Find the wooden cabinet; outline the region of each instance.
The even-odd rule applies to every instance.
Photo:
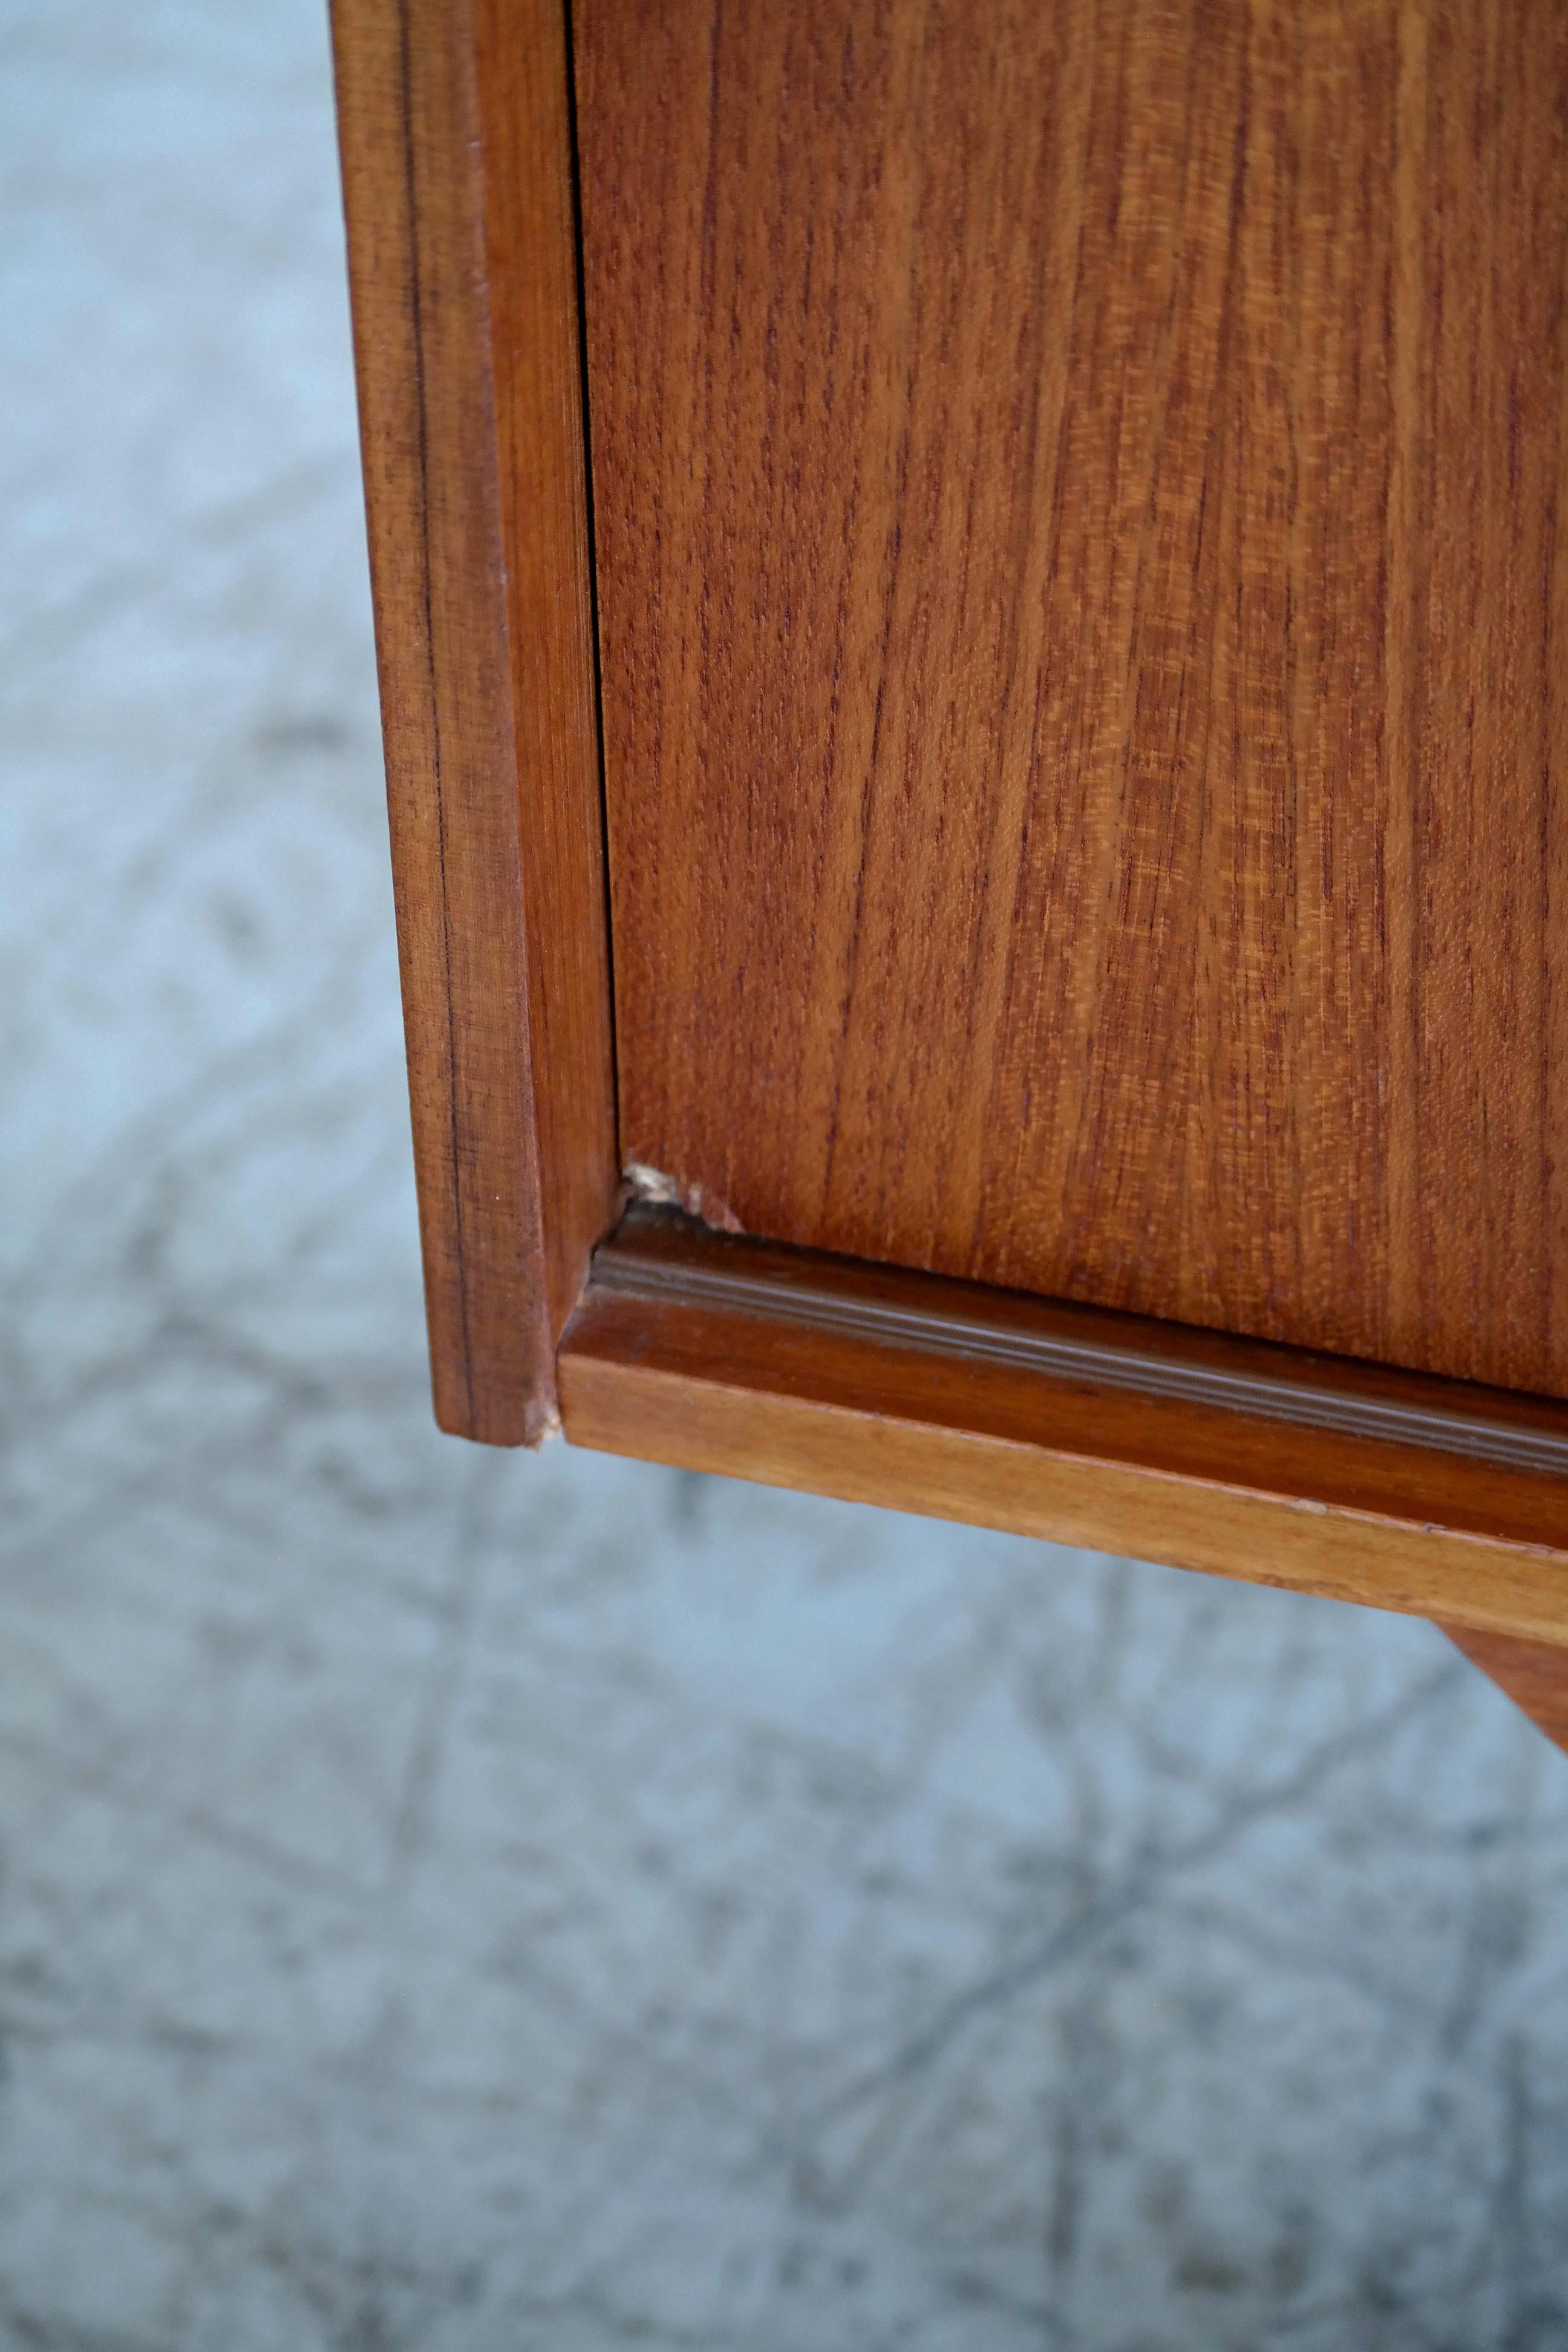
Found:
[[[1568,13],[1545,0],[337,0],[340,103],[436,1400],[445,1427],[507,1444],[562,1423],[577,1442],[1058,1537],[1441,1617],[1549,1707],[1568,1608]]]

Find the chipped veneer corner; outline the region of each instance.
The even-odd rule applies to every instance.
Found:
[[[631,1200],[677,1208],[711,1228],[731,1234],[742,1234],[745,1229],[726,1202],[702,1182],[684,1180],[641,1162],[629,1160],[623,1168],[623,1176]]]

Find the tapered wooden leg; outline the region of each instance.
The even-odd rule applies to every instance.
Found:
[[[1494,1681],[1557,1746],[1568,1750],[1568,1648],[1443,1624],[1440,1628],[1474,1664]]]

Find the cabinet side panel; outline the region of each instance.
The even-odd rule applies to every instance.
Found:
[[[462,0],[336,0],[332,24],[416,1170],[437,1417],[448,1431],[500,1444],[536,1441],[554,1419],[553,1341],[615,1198],[604,910],[594,841],[598,824],[570,217],[570,151],[561,62],[565,33],[558,10],[528,4],[478,15]],[[479,102],[489,72],[480,41],[529,49],[544,94],[517,76],[519,124]],[[505,289],[500,354],[491,337],[491,245],[509,247],[531,200],[537,210],[518,281]],[[487,217],[487,164],[500,188]],[[582,1008],[597,992],[597,1023]]]

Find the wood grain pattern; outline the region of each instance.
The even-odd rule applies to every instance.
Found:
[[[762,1234],[1503,1385],[1568,1393],[1568,564],[1563,509],[1568,371],[1568,12],[1549,0],[576,0],[576,41],[624,1147]]]
[[[1154,1394],[1029,1368],[1017,1339],[1082,1329],[1049,1302],[726,1236],[635,1212],[596,1255],[589,1286],[563,1341],[559,1369],[563,1426],[574,1443],[1300,1589],[1531,1641],[1568,1641],[1568,1477],[1216,1406],[1200,1392]],[[1563,1407],[1346,1365],[1345,1392],[1424,1406],[1438,1390],[1448,1410],[1564,1436]],[[1292,1367],[1257,1345],[1126,1324],[1123,1341],[1172,1361],[1212,1366],[1216,1349],[1243,1376],[1322,1381],[1333,1366]],[[905,1337],[889,1339],[892,1313],[901,1314]]]
[[[1568,1647],[1524,1641],[1508,1635],[1446,1625],[1442,1629],[1473,1664],[1493,1680],[1556,1746],[1568,1750]]]
[[[536,1441],[554,1418],[553,1343],[579,1290],[591,1246],[613,1216],[617,1185],[600,794],[594,686],[564,22],[552,0],[334,0],[334,48],[405,1018],[437,1417],[447,1430],[501,1444]]]

